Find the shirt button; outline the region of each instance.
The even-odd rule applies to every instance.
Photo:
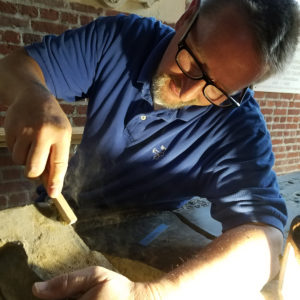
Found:
[[[139,118],[143,121],[145,121],[147,118],[147,116],[145,115],[143,115]]]

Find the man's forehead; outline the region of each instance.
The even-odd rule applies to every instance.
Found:
[[[207,73],[225,89],[229,87],[230,89],[234,86],[239,87],[239,81],[235,81],[234,84],[228,79],[223,82],[224,72],[229,74],[233,72],[238,72],[243,75],[240,81],[242,85],[251,79],[251,82],[256,79],[257,73],[261,73],[261,66],[258,52],[256,50],[255,41],[250,27],[245,19],[234,9],[229,7],[213,15],[200,14],[190,33],[191,46],[199,60],[205,65]]]

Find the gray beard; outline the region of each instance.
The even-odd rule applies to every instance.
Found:
[[[193,105],[195,104],[196,100],[192,100],[187,102],[182,102],[178,101],[177,103],[169,103],[163,99],[162,94],[162,89],[166,84],[167,80],[171,79],[168,75],[164,74],[158,75],[160,74],[155,74],[153,78],[152,79],[151,94],[152,92],[153,101],[155,105],[163,107],[169,109],[178,109],[186,106]]]

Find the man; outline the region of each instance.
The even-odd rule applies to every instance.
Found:
[[[223,234],[202,250],[197,255],[156,282],[135,283],[120,275],[99,267],[87,268],[34,286],[33,292],[42,299],[58,299],[77,296],[81,299],[217,299],[244,299],[258,291],[278,273],[279,257],[282,247],[282,231],[286,221],[286,208],[278,189],[275,173],[271,170],[274,159],[269,136],[263,118],[248,86],[273,74],[280,69],[295,49],[299,26],[297,4],[291,0],[254,1],[222,0],[207,0],[193,3],[176,24],[176,32],[154,20],[130,16],[101,18],[78,30],[70,31],[59,37],[46,37],[42,44],[34,45],[1,61],[0,99],[9,106],[5,124],[8,145],[16,162],[25,165],[28,177],[36,177],[47,171],[49,175],[47,193],[54,197],[62,188],[63,177],[66,171],[71,128],[55,97],[72,100],[86,97],[90,99],[84,136],[78,151],[70,163],[64,190],[65,194],[80,207],[103,207],[177,208],[184,199],[197,195],[205,197],[212,202],[212,216],[223,223]]]

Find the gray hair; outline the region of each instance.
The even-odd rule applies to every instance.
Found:
[[[298,3],[294,0],[202,0],[202,6],[201,11],[208,13],[212,13],[230,4],[237,8],[245,17],[255,37],[258,50],[265,64],[266,70],[262,77],[258,80],[261,81],[283,70],[294,54],[298,43],[300,22],[300,13]]]

